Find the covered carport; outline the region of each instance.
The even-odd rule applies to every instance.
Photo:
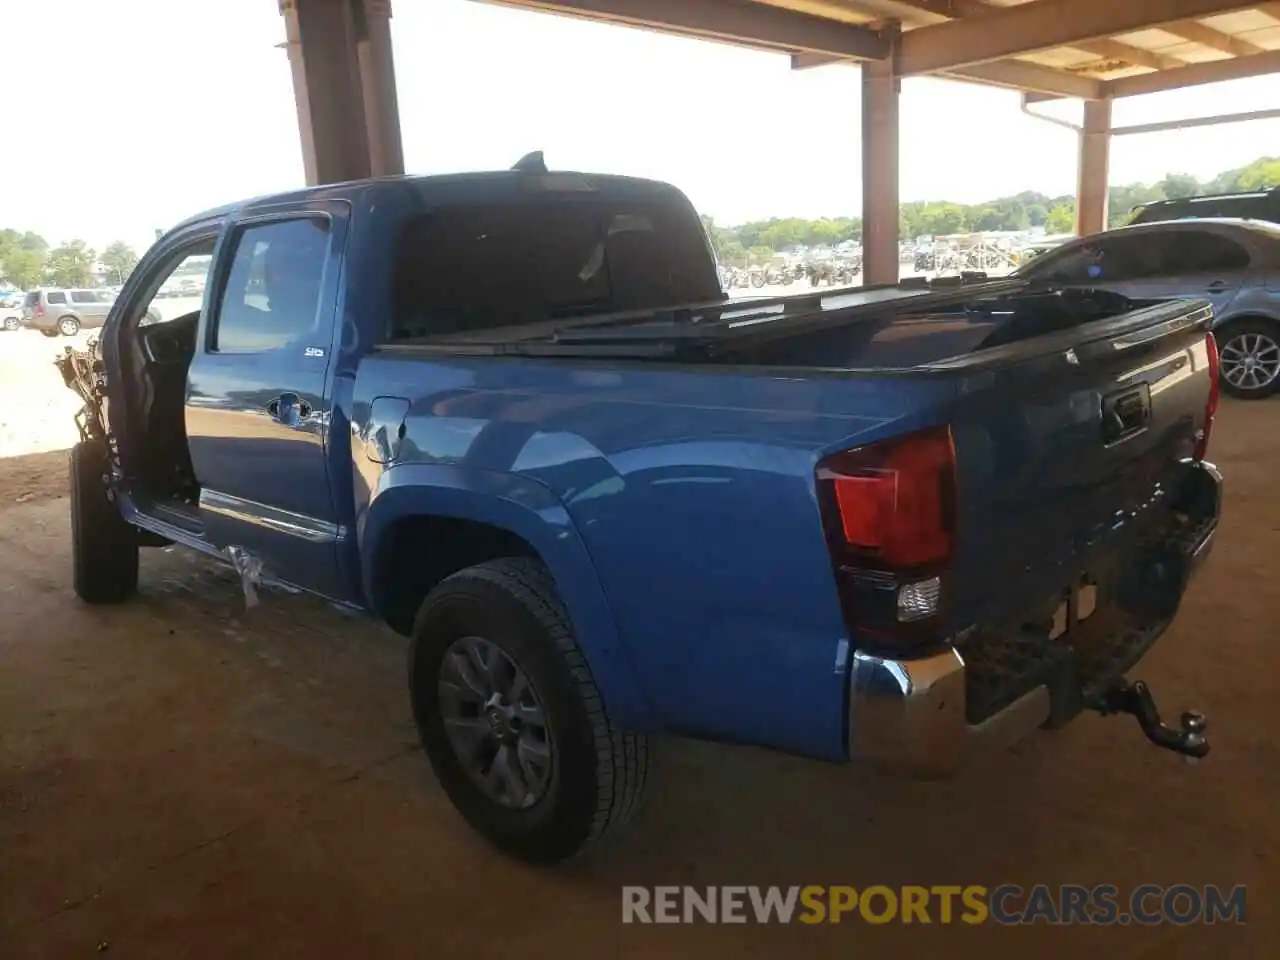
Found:
[[[1114,129],[1111,106],[1116,99],[1280,71],[1280,2],[1243,3],[1218,0],[684,0],[499,0],[502,4],[724,42],[790,55],[795,70],[844,63],[860,63],[864,277],[867,284],[898,280],[899,83],[904,77],[932,75],[1022,91],[1025,108],[1042,101],[1074,97],[1084,102],[1083,121],[1078,127],[1077,232],[1090,233],[1106,228],[1110,143],[1115,134],[1172,126],[1178,123]],[[391,0],[278,0],[285,23],[308,183],[319,183],[404,172],[390,30]],[[1280,110],[1184,119],[1193,124],[1280,114]]]
[[[1215,754],[1193,769],[1148,746],[1128,719],[1090,717],[987,758],[948,783],[920,783],[738,746],[675,740],[662,743],[658,782],[643,819],[608,852],[552,870],[535,870],[493,853],[454,811],[421,752],[405,692],[405,641],[311,595],[279,593],[250,609],[235,573],[176,550],[146,550],[141,599],[109,612],[74,601],[64,450],[0,462],[0,659],[0,958],[408,958],[615,957],[619,960],[870,956],[882,960],[928,957],[1142,960],[1274,958],[1279,934],[1277,801],[1280,779],[1274,638],[1280,604],[1274,587],[1280,447],[1272,403],[1226,404],[1213,444],[1230,489],[1220,543],[1169,632],[1135,675],[1211,717]],[[1247,923],[971,924],[958,918],[826,922],[623,925],[624,888],[739,884],[897,889],[905,885],[1057,888],[1062,884],[1246,886]],[[312,182],[401,169],[388,8],[300,0],[310,12],[286,8]],[[866,73],[869,178],[895,188],[897,82],[882,58]],[[0,401],[25,419],[45,401],[19,372],[49,368],[46,341],[32,332],[0,349]],[[1035,53],[955,69],[1013,71],[1026,87],[1079,81],[1080,71],[1034,62]],[[854,51],[811,50],[796,36],[782,49],[803,65],[859,59]],[[1107,84],[1201,69],[1188,46],[1185,67],[1115,67]],[[1239,35],[1277,47],[1278,25]],[[1081,146],[1105,157],[1106,126]],[[716,3],[668,0],[670,14]],[[900,70],[903,41],[924,26],[894,36]]]

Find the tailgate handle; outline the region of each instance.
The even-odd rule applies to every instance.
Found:
[[[1145,429],[1151,420],[1151,402],[1149,385],[1144,383],[1139,386],[1108,395],[1103,397],[1101,407],[1104,443],[1112,443],[1132,435]]]

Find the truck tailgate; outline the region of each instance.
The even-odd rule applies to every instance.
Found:
[[[1152,322],[1109,333],[1110,322],[1098,323],[1097,336],[1063,349],[1021,358],[1011,349],[1007,363],[988,367],[967,386],[952,423],[957,465],[957,537],[952,604],[955,642],[981,689],[969,691],[970,720],[976,722],[998,709],[1035,678],[1016,674],[1036,671],[1067,649],[1080,658],[1082,683],[1125,668],[1144,650],[1144,630],[1155,636],[1174,612],[1155,610],[1136,617],[1126,605],[1124,579],[1155,540],[1176,534],[1187,462],[1196,455],[1211,417],[1211,365],[1217,356],[1207,335],[1208,309],[1182,303],[1142,311]]]

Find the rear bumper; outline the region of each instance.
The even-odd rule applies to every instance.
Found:
[[[970,725],[966,718],[965,662],[959,652],[950,647],[925,657],[895,660],[856,651],[853,658],[849,695],[849,758],[896,774],[929,779],[947,776],[957,771],[973,751],[1009,746],[1049,721],[1053,706],[1048,686],[1038,686],[979,724]],[[1187,464],[1199,473],[1196,480],[1201,508],[1212,521],[1184,553],[1186,575],[1182,588],[1210,554],[1216,537],[1221,501],[1222,474],[1210,463]]]

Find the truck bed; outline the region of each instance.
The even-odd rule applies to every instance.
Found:
[[[843,698],[851,649],[871,649],[878,641],[847,618],[815,494],[815,470],[831,455],[936,426],[950,429],[956,455],[956,547],[948,608],[936,639],[972,641],[981,626],[1035,621],[1065,588],[1111,569],[1135,548],[1130,520],[1151,504],[1174,502],[1179,463],[1193,456],[1205,421],[1210,382],[1205,340],[1211,310],[1203,303],[1131,304],[1122,298],[1067,296],[1004,282],[957,290],[877,290],[533,326],[496,337],[472,336],[388,345],[362,359],[354,385],[356,434],[367,434],[376,400],[403,399],[403,436],[394,465],[383,472],[356,451],[357,516],[372,514],[389,484],[499,485],[514,474],[535,484],[563,509],[591,559],[637,674],[664,728],[836,757],[844,750]],[[1112,435],[1102,413],[1119,396],[1138,397],[1146,420]],[[1008,684],[975,702],[974,723],[1017,693]]]

